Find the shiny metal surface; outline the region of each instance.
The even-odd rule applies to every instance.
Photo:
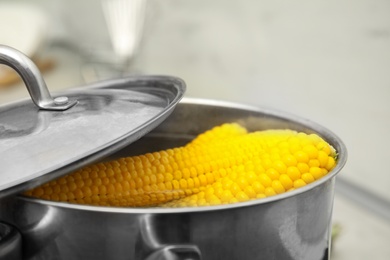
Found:
[[[52,111],[40,110],[29,100],[20,101],[6,105],[0,107],[0,163],[2,167],[0,174],[0,198],[8,196],[48,181],[94,161],[113,152],[138,139],[162,122],[172,111],[185,92],[185,83],[178,78],[159,76],[140,76],[124,78],[102,82],[65,92],[67,97],[78,100],[78,104],[65,111]]]
[[[221,102],[190,99],[184,99],[165,121],[151,132],[136,142],[113,154],[110,158],[136,154],[182,145],[199,133],[215,125],[226,122],[239,122],[250,130],[256,130],[274,128],[289,128],[307,132],[317,132],[334,146],[339,153],[339,161],[335,169],[325,177],[298,190],[260,200],[221,206],[190,208],[164,209],[160,208],[132,208],[98,207],[51,202],[26,198],[21,196],[9,198],[0,202],[0,220],[16,225],[24,237],[25,259],[146,259],[150,260],[163,259],[228,259],[233,260],[254,259],[303,260],[318,260],[329,259],[330,233],[329,227],[331,221],[335,179],[346,161],[347,151],[341,140],[331,132],[315,123],[278,112]]]
[[[22,258],[22,238],[20,234],[15,228],[8,225],[0,222],[0,259],[3,260],[21,260]]]
[[[13,68],[20,76],[23,80],[32,99],[36,106],[41,109],[48,110],[65,110],[73,106],[77,103],[77,100],[70,100],[65,97],[60,97],[68,101],[58,103],[55,98],[54,100],[49,92],[45,82],[37,67],[26,55],[19,51],[13,48],[4,45],[0,45],[0,64],[4,64],[9,66]]]

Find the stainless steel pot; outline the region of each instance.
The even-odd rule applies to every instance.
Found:
[[[311,133],[317,133],[329,142],[339,153],[337,166],[327,176],[304,187],[284,194],[253,201],[228,205],[193,208],[163,209],[159,208],[130,208],[98,207],[52,202],[18,196],[10,197],[0,203],[0,219],[17,227],[23,237],[24,259],[108,259],[115,260],[142,259],[146,260],[175,259],[237,259],[320,260],[329,259],[330,241],[330,227],[334,192],[335,178],[346,162],[347,152],[343,142],[330,131],[310,121],[280,112],[241,105],[210,100],[184,99],[163,123],[139,140],[114,154],[110,158],[132,155],[182,145],[198,134],[216,125],[227,122],[237,122],[251,130],[258,130],[276,128],[288,128]]]

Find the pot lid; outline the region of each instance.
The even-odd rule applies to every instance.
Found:
[[[104,81],[65,92],[60,95],[51,96],[37,68],[30,59],[18,51],[9,47],[0,45],[0,63],[8,65],[15,69],[23,79],[30,94],[31,98],[0,106],[0,198],[5,197],[42,184],[102,158],[122,148],[138,139],[161,123],[173,110],[184,94],[185,84],[181,79],[165,76],[147,76],[127,77]]]

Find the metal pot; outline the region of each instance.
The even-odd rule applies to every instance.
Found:
[[[82,89],[69,91],[66,95],[52,98],[37,70],[26,56],[0,45],[0,61],[14,68],[23,78],[35,103],[23,101],[0,108],[0,129],[6,130],[0,133],[0,157],[2,168],[0,175],[0,221],[7,224],[5,238],[19,230],[23,241],[16,239],[15,246],[9,247],[7,243],[0,244],[0,256],[6,252],[4,248],[12,248],[12,259],[18,259],[22,246],[24,259],[110,259],[114,260],[131,259],[141,260],[187,259],[238,259],[322,260],[329,258],[330,233],[335,177],[345,164],[347,153],[343,142],[330,131],[310,121],[280,112],[237,104],[208,100],[186,99],[179,103],[186,86],[180,79],[169,77],[132,77],[96,83]],[[226,122],[238,122],[249,130],[278,129],[287,128],[320,135],[338,151],[338,165],[326,176],[300,189],[264,199],[228,205],[192,208],[124,208],[77,205],[34,199],[15,194],[38,185],[93,162],[159,150],[183,145],[201,132]],[[100,125],[91,128],[96,122]]]
[[[182,145],[199,133],[216,125],[226,122],[238,122],[251,130],[278,128],[288,128],[311,133],[317,133],[327,140],[339,153],[338,164],[335,169],[322,179],[295,191],[259,200],[223,206],[171,209],[146,208],[142,209],[128,208],[98,207],[51,202],[18,196],[10,198],[1,205],[0,219],[17,226],[24,239],[24,251],[26,259],[143,259],[151,260],[164,259],[249,259],[318,260],[329,259],[330,241],[330,227],[334,192],[335,178],[346,162],[346,148],[340,139],[328,130],[312,122],[288,114],[236,104],[208,100],[184,99],[164,122],[144,137],[114,154],[110,158],[132,155]]]

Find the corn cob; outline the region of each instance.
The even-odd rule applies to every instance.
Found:
[[[104,162],[85,167],[73,173],[26,192],[26,195],[44,199],[74,203],[107,206],[147,207],[155,206],[164,207],[203,206],[233,203],[272,196],[301,187],[318,179],[327,174],[336,164],[336,151],[320,137],[314,134],[307,134],[289,130],[268,130],[248,133],[246,129],[234,123],[218,126],[201,134],[185,146],[137,156],[123,158],[108,162]]]

